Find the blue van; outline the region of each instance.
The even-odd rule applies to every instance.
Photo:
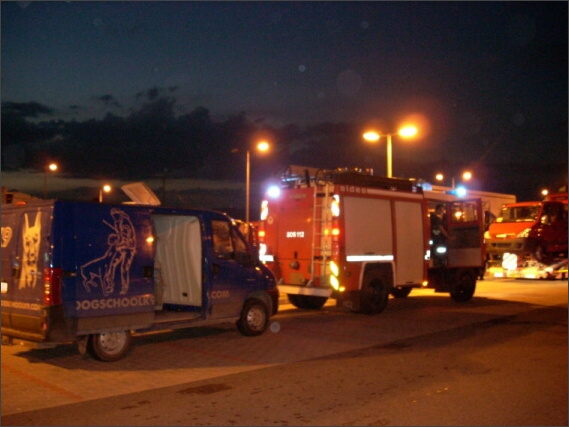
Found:
[[[259,260],[256,248],[250,245],[233,219],[220,212],[171,208],[149,205],[92,203],[49,200],[38,200],[19,205],[2,205],[1,297],[2,315],[2,335],[8,339],[34,343],[36,347],[50,347],[61,344],[77,343],[82,354],[87,352],[100,361],[115,361],[127,355],[133,331],[168,330],[231,321],[235,321],[239,331],[246,336],[260,335],[266,330],[271,316],[277,313],[279,293],[274,276]]]

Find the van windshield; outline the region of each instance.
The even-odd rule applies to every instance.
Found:
[[[535,222],[538,218],[540,207],[539,205],[535,206],[529,206],[507,207],[502,208],[500,216],[496,222],[501,223],[524,222]]]

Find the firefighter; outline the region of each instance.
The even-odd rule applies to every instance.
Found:
[[[430,217],[431,227],[431,232],[432,250],[436,267],[442,267],[446,265],[447,240],[453,239],[452,238],[444,226],[446,210],[445,204],[438,204]]]

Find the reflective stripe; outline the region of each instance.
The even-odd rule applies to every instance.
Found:
[[[263,262],[273,262],[274,260],[274,256],[272,255],[262,255],[258,258]]]
[[[376,261],[393,261],[395,256],[391,255],[350,255],[346,258],[348,262]]]

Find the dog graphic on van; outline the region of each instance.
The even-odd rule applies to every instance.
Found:
[[[36,287],[39,273],[38,264],[40,254],[41,232],[41,212],[38,212],[33,225],[30,225],[30,221],[28,213],[24,214],[25,224],[22,232],[23,250],[20,277],[18,287],[20,289]]]
[[[107,249],[101,257],[92,260],[81,266],[82,284],[89,293],[93,287],[100,287],[105,297],[115,292],[116,282],[120,283],[120,294],[123,295],[128,293],[130,281],[130,268],[136,252],[136,238],[135,229],[128,215],[122,210],[114,207],[111,211],[111,216],[113,219],[113,224],[103,221],[107,225],[113,230],[107,237]]]

